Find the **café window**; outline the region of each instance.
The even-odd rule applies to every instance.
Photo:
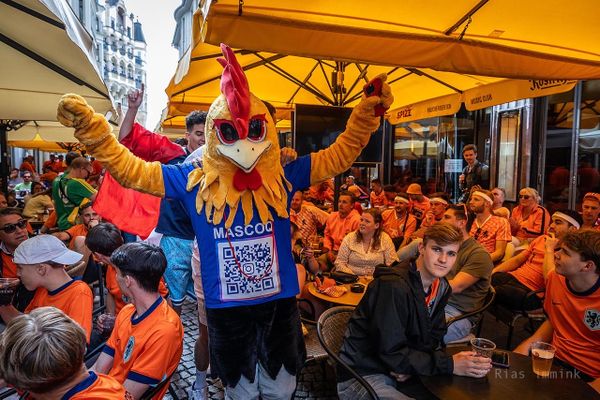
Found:
[[[498,118],[499,128],[499,139],[497,163],[497,171],[496,186],[505,189],[506,193],[506,200],[511,201],[516,201],[518,192],[518,179],[514,178],[519,176],[519,160],[521,136],[521,110],[512,110],[500,113]]]

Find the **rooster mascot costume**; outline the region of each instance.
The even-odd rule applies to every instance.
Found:
[[[190,216],[199,247],[208,323],[211,366],[212,373],[220,378],[227,390],[236,387],[242,378],[261,394],[265,380],[275,380],[276,398],[290,398],[295,386],[295,376],[304,362],[305,353],[295,295],[299,292],[295,265],[292,256],[288,210],[292,194],[347,170],[368,142],[372,132],[377,131],[383,111],[391,105],[393,99],[384,75],[377,77],[365,87],[365,94],[350,116],[346,129],[329,148],[301,157],[284,167],[280,163],[280,150],[275,124],[263,102],[251,93],[244,73],[229,46],[221,45],[224,57],[218,60],[224,68],[221,80],[221,95],[211,104],[206,121],[206,148],[201,162],[162,166],[160,162],[147,162],[136,157],[117,141],[103,115],[95,113],[82,97],[72,94],[63,95],[58,107],[58,119],[63,125],[75,128],[75,135],[93,156],[102,163],[123,186],[158,196],[181,200]],[[282,374],[290,378],[280,381]]]

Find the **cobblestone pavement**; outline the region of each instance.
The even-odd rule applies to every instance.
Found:
[[[174,375],[172,380],[171,387],[175,392],[178,398],[182,400],[188,399],[187,392],[195,378],[195,369],[193,355],[194,344],[198,334],[198,326],[196,304],[187,300],[183,306],[182,317],[182,321],[184,328],[184,347],[182,357],[177,371]],[[309,361],[299,376],[295,397],[297,399],[337,399],[334,382],[335,380],[332,369],[327,365],[325,361]],[[211,400],[224,399],[224,394],[223,389],[219,380],[209,382],[209,394]],[[174,398],[168,393],[164,398],[170,400]]]

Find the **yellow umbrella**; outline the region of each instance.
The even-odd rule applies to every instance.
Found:
[[[511,0],[494,1],[454,0],[385,0],[374,2],[359,0],[331,1],[255,0],[243,2],[236,0],[205,0],[194,17],[194,45],[202,41],[214,44],[222,42],[233,47],[341,61],[356,61],[380,65],[398,65],[488,76],[497,76],[519,79],[600,79],[600,29],[597,3],[589,0],[557,0],[533,1]]]
[[[268,101],[278,109],[278,120],[288,120],[295,104],[327,105],[336,106],[352,106],[361,98],[363,85],[379,73],[386,72],[395,97],[395,104],[402,105],[410,104],[441,95],[457,97],[454,108],[447,113],[460,107],[460,94],[467,89],[492,83],[503,81],[504,79],[443,72],[426,69],[418,69],[340,62],[236,49],[236,55],[251,84],[253,93],[262,99]],[[189,49],[180,61],[176,73],[166,90],[169,102],[162,125],[164,129],[184,129],[184,116],[195,109],[207,110],[214,99],[220,94],[220,79],[222,68],[215,58],[222,56],[219,47],[204,43],[198,43],[193,49]]]
[[[41,151],[52,152],[67,152],[73,150],[77,150],[84,147],[78,143],[74,143],[56,142],[44,140],[38,133],[30,140],[8,140],[8,146],[27,149],[37,149]]]

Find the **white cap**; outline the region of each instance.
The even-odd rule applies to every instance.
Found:
[[[71,265],[81,260],[84,256],[68,249],[63,242],[56,237],[51,235],[38,235],[38,236],[28,239],[21,243],[15,250],[13,260],[15,264],[22,264],[31,265],[50,261],[65,265]]]

